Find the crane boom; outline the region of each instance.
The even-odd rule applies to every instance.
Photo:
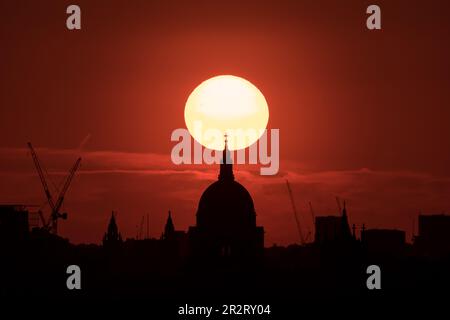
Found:
[[[141,219],[141,221],[139,231],[139,240],[142,240],[143,238],[143,234],[144,218],[144,214]]]
[[[47,225],[47,224],[43,215],[42,211],[40,210],[38,210],[38,214],[43,227]]]
[[[61,190],[57,201],[55,207],[55,211],[59,211],[60,208],[64,200],[64,197],[72,180],[75,173],[79,167],[80,166],[81,158],[78,158],[74,165],[71,169]]]
[[[35,166],[37,171],[46,196],[49,204],[52,210],[54,210],[55,206],[54,202],[52,197],[47,183],[39,160],[35,151],[31,143],[29,142],[28,141],[28,146],[30,150]]]
[[[58,197],[55,203],[51,193],[39,160],[37,154],[34,149],[31,143],[28,141],[28,146],[31,152],[32,157],[42,185],[49,204],[52,212],[48,220],[46,222],[41,211],[39,214],[44,229],[51,231],[55,234],[57,234],[57,220],[60,218],[67,219],[67,213],[60,213],[59,211],[63,203],[65,195],[69,187],[75,173],[80,166],[81,158],[78,158],[73,166],[64,182],[63,186],[59,192]]]
[[[300,239],[302,246],[305,242],[305,241],[301,228],[299,220],[297,215],[297,211],[292,191],[288,180],[286,178],[286,183],[291,202],[294,215],[296,222],[297,227],[300,238]]]
[[[315,226],[315,215],[312,205],[311,201],[310,203],[309,201],[309,205],[312,218],[313,223]]]
[[[342,209],[339,197],[337,196],[336,195],[336,200],[339,212],[339,214],[342,214]]]

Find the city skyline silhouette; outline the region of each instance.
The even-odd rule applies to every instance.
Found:
[[[358,299],[370,301],[397,301],[398,297],[414,297],[420,300],[442,294],[450,284],[450,90],[449,1],[378,1],[375,6],[381,10],[381,29],[368,28],[369,4],[358,0],[277,1],[239,0],[224,1],[181,0],[79,1],[69,6],[81,12],[80,28],[68,28],[69,3],[53,0],[26,2],[4,0],[1,5],[0,98],[0,298],[24,301],[43,300],[91,301],[142,300],[172,316],[181,307],[234,303],[271,304],[274,314],[289,310],[297,317],[310,300],[317,302],[316,316],[327,308],[338,314],[328,303],[345,300],[339,307],[350,314]],[[189,135],[190,158],[198,151],[202,163],[178,164],[172,156],[178,142],[173,138],[178,129]],[[265,149],[262,137],[251,145],[235,143],[231,124],[270,133]],[[210,144],[206,135],[192,133],[198,117],[206,129],[218,129],[218,143]],[[276,158],[274,175],[263,175],[262,149]],[[222,160],[207,165],[204,145],[225,146],[213,154]],[[228,161],[237,145],[245,146],[249,161]],[[250,162],[250,148],[258,146],[257,164]]]
[[[284,180],[290,181],[304,229],[313,230],[309,201],[318,215],[338,214],[335,197],[347,200],[355,225],[406,230],[406,240],[411,243],[418,213],[449,213],[450,163],[448,117],[448,42],[440,41],[448,35],[447,3],[439,1],[429,6],[384,3],[386,29],[372,32],[365,27],[366,5],[352,0],[345,6],[326,0],[313,3],[286,0],[279,5],[254,1],[206,4],[202,2],[168,4],[138,1],[135,6],[113,3],[104,6],[82,1],[79,5],[86,14],[86,29],[69,31],[62,22],[67,16],[64,5],[51,2],[23,6],[10,1],[5,2],[4,12],[21,12],[20,16],[8,15],[2,19],[4,48],[1,61],[2,105],[0,140],[1,202],[41,205],[46,202],[26,145],[28,141],[32,142],[56,185],[78,157],[84,159],[69,189],[63,208],[70,214],[70,223],[60,223],[60,233],[75,243],[99,243],[111,210],[116,211],[124,237],[135,237],[143,216],[150,215],[150,235],[158,238],[168,210],[172,211],[180,228],[186,229],[196,221],[192,214],[203,189],[215,180],[216,170],[210,166],[175,166],[170,161],[172,130],[185,127],[183,112],[187,97],[202,81],[220,74],[234,74],[253,82],[266,97],[270,112],[268,128],[280,128],[280,170],[277,176],[261,178],[252,166],[237,166],[236,176],[252,193],[261,222],[265,227],[267,244],[286,245],[300,241]],[[416,25],[409,17],[420,17],[420,27],[410,31],[406,26]],[[41,26],[30,31],[29,25]]]
[[[383,288],[389,292],[406,288],[412,292],[445,286],[450,280],[445,271],[450,259],[450,215],[422,215],[418,216],[419,232],[412,245],[405,242],[405,231],[389,229],[366,229],[364,224],[358,234],[349,217],[345,200],[338,216],[315,216],[314,241],[286,246],[264,247],[264,228],[258,225],[252,199],[245,187],[235,181],[233,164],[223,161],[219,166],[217,181],[206,188],[199,200],[196,225],[185,231],[176,228],[170,211],[159,239],[143,235],[144,217],[140,232],[133,238],[123,239],[113,211],[100,245],[73,244],[58,235],[56,228],[30,227],[28,210],[25,205],[0,205],[0,253],[4,260],[1,270],[4,295],[35,296],[66,296],[71,294],[64,285],[64,270],[70,261],[83,271],[83,297],[106,297],[117,298],[134,297],[183,298],[189,289],[191,296],[199,298],[214,297],[218,298],[230,294],[237,296],[249,294],[257,296],[275,297],[278,291],[291,292],[298,286],[316,295],[325,290],[329,293],[345,292],[352,295],[361,293],[368,289],[365,282],[365,269],[374,265],[383,269]],[[229,159],[226,143],[222,159]],[[437,282],[428,280],[431,269]],[[34,268],[28,269],[31,262]]]

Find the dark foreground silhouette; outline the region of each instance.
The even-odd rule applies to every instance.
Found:
[[[72,245],[68,241],[35,228],[26,239],[12,243],[7,241],[0,246],[1,263],[0,268],[0,295],[5,296],[47,296],[58,297],[78,295],[84,297],[152,297],[160,299],[180,297],[217,298],[229,296],[275,298],[288,293],[307,293],[311,295],[323,295],[338,296],[344,294],[356,295],[368,292],[366,281],[369,276],[366,272],[367,266],[374,264],[380,266],[382,277],[381,283],[383,292],[418,293],[443,291],[450,285],[450,259],[448,253],[437,253],[434,247],[428,252],[418,245],[406,245],[398,250],[372,250],[362,241],[337,239],[330,241],[302,246],[274,247],[264,249],[262,256],[252,259],[243,259],[225,255],[211,258],[180,254],[182,243],[169,237],[164,239],[129,240],[110,246],[107,239],[104,245]],[[67,276],[66,270],[69,265],[78,265],[81,270],[81,290],[69,290],[66,285]]]
[[[367,268],[373,264],[381,269],[381,291],[389,293],[428,294],[446,290],[450,283],[450,215],[419,215],[419,234],[412,245],[405,243],[405,233],[400,230],[367,230],[363,226],[358,237],[354,225],[351,231],[345,203],[340,215],[315,217],[315,238],[313,243],[283,247],[264,248],[264,229],[256,224],[256,214],[251,196],[243,186],[234,180],[233,169],[225,142],[218,180],[206,189],[199,201],[196,223],[187,232],[175,230],[170,211],[161,239],[128,239],[123,241],[113,213],[101,245],[73,245],[47,228],[33,228],[30,232],[28,211],[25,207],[16,205],[0,205],[0,295],[4,297],[62,297],[110,298],[144,297],[155,299],[213,299],[240,297],[263,300],[302,296],[333,297],[364,295],[378,290],[369,290]],[[67,286],[67,267],[77,265],[81,271],[81,289],[69,290]]]

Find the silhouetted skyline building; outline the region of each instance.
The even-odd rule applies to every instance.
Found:
[[[420,214],[418,217],[418,234],[414,239],[414,245],[419,254],[435,256],[446,255],[450,254],[450,215],[442,214]]]
[[[168,217],[165,226],[164,231],[162,237],[163,240],[165,240],[169,239],[173,237],[175,232],[175,228],[173,223],[171,215],[171,211],[168,212]]]
[[[188,245],[188,241],[187,232],[180,230],[176,230],[172,217],[171,211],[169,209],[168,215],[164,229],[164,231],[161,236],[161,244],[166,253],[172,256],[180,257],[184,257],[188,255],[189,251]]]
[[[123,241],[118,227],[116,214],[112,211],[103,240],[103,246],[92,244],[70,244],[67,240],[48,232],[46,228],[34,228],[30,233],[28,222],[29,215],[25,206],[0,206],[0,234],[1,244],[3,275],[2,283],[4,292],[17,293],[18,286],[22,292],[37,290],[40,295],[44,289],[47,294],[57,296],[68,292],[63,290],[66,279],[55,275],[63,275],[68,263],[79,264],[86,272],[87,278],[83,293],[93,297],[137,295],[147,294],[172,297],[174,293],[196,293],[209,295],[213,291],[233,294],[237,291],[252,294],[272,292],[275,296],[289,289],[307,288],[321,294],[327,290],[358,290],[365,285],[366,273],[361,279],[361,274],[369,264],[383,265],[383,288],[402,288],[405,284],[401,279],[408,279],[408,288],[429,288],[429,274],[440,280],[432,283],[439,287],[441,280],[449,284],[448,263],[450,248],[450,216],[443,215],[419,216],[419,234],[415,239],[413,250],[405,242],[405,232],[400,230],[373,229],[366,231],[362,225],[361,241],[356,240],[354,226],[352,235],[345,203],[340,215],[315,218],[315,243],[264,249],[264,229],[256,224],[256,214],[251,194],[235,180],[229,151],[226,144],[217,181],[208,186],[200,198],[196,218],[196,225],[189,228],[188,232],[176,230],[176,217],[169,210],[160,238],[143,238],[137,233],[136,238]],[[407,269],[414,270],[409,274],[402,274]],[[15,238],[27,241],[14,242]],[[23,279],[19,285],[16,279]],[[108,284],[113,279],[113,285]]]
[[[119,246],[122,242],[122,238],[117,225],[114,213],[114,211],[113,210],[108,226],[107,231],[104,236],[103,239],[103,245],[104,247],[113,248]]]
[[[344,206],[342,210],[342,216],[319,216],[315,218],[315,244],[321,244],[331,242],[341,241],[345,241],[354,239],[354,235],[351,234],[347,213],[346,204],[344,201]]]
[[[168,213],[168,217],[165,225],[163,234],[161,235],[161,239],[164,240],[171,241],[175,240],[182,241],[186,236],[186,232],[181,230],[176,230],[173,222],[172,215],[171,211],[169,209]]]
[[[362,230],[361,235],[361,242],[368,254],[393,255],[400,256],[404,254],[406,246],[405,236],[405,232],[403,230],[389,229],[368,229],[366,230]]]
[[[252,259],[263,255],[264,243],[264,228],[256,225],[256,214],[252,197],[245,187],[234,180],[233,166],[226,138],[225,147],[223,151],[218,180],[210,185],[203,193],[200,199],[196,216],[196,226],[190,227],[188,232],[191,254],[195,257],[217,259],[223,258],[238,259]]]
[[[27,239],[29,234],[29,213],[25,205],[0,205],[0,241],[2,242],[19,241]]]

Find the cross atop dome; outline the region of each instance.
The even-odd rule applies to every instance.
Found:
[[[223,152],[222,159],[220,166],[219,180],[223,181],[227,180],[228,181],[233,181],[234,179],[232,160],[230,152],[228,148],[228,135],[226,132],[224,135],[224,141],[225,143]]]
[[[227,150],[228,150],[228,139],[229,135],[225,132],[224,137],[224,151]]]

